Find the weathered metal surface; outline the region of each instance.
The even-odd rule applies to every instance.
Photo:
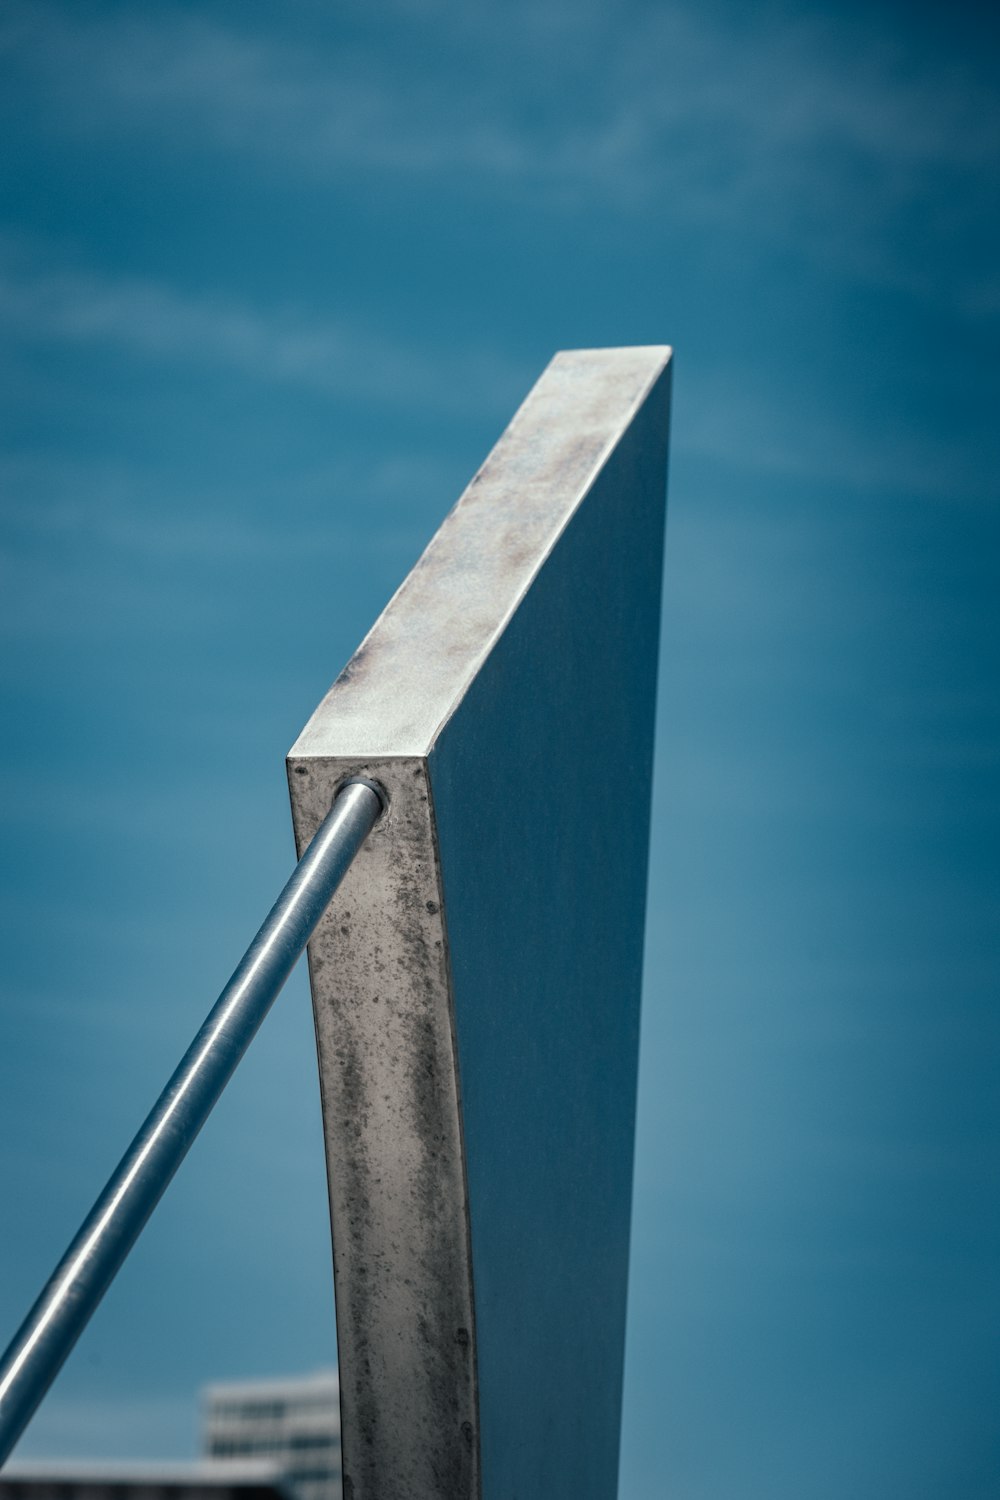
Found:
[[[364,774],[385,786],[391,806],[346,878],[339,910],[323,920],[310,946],[334,1245],[347,1500],[485,1496],[485,1500],[591,1500],[616,1492],[645,877],[668,418],[668,349],[576,351],[557,356],[290,752],[289,776],[297,838],[305,844],[344,777]]]
[[[390,789],[390,808],[345,879],[337,909],[310,943],[309,960],[319,1058],[334,1247],[346,1499],[476,1495],[476,1406],[472,1335],[473,1315],[456,1069],[452,1033],[446,943],[425,760],[369,760],[362,770]],[[297,839],[306,843],[344,769],[326,762],[294,761],[291,768]]]

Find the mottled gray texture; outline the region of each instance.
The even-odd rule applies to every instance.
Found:
[[[471,1274],[445,937],[425,761],[366,761],[363,772],[392,788],[391,810],[364,846],[309,951],[322,1096],[335,1263],[346,1500],[403,1500],[417,1496],[477,1494]],[[298,844],[306,844],[341,773],[327,761],[299,762],[290,769]]]
[[[305,727],[293,749],[292,756],[367,757],[427,754],[573,514],[661,371],[670,351],[654,347],[562,352],[555,357],[417,563]]]

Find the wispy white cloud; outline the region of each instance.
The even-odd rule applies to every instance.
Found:
[[[412,508],[414,497],[440,496],[442,506],[456,496],[460,483],[455,465],[425,454],[396,451],[377,456],[368,465],[346,456],[319,467],[285,474],[280,485],[264,483],[249,494],[244,486],[185,492],[183,509],[163,478],[139,466],[31,452],[0,453],[0,557],[42,543],[48,551],[74,551],[86,543],[114,551],[122,561],[151,557],[170,560],[292,560],[343,544],[346,499],[356,508],[360,520],[350,533],[352,548],[366,555],[379,550]],[[283,523],[288,501],[294,500],[296,526]],[[337,537],[331,536],[330,505],[338,506]]]
[[[24,647],[59,640],[70,617],[77,642],[112,643],[138,619],[160,640],[196,639],[229,626],[245,607],[249,581],[270,576],[277,569],[325,568],[333,580],[358,568],[402,574],[420,552],[433,522],[455,500],[467,475],[432,454],[395,449],[370,461],[346,454],[316,468],[287,471],[278,481],[176,490],[176,482],[137,463],[24,450],[0,454],[0,638],[9,648],[0,667],[0,687],[19,677]]]
[[[14,333],[34,339],[54,339],[74,343],[107,343],[148,358],[226,365],[256,379],[304,386],[320,392],[448,409],[505,407],[510,393],[524,387],[525,371],[486,351],[462,351],[440,355],[392,343],[361,328],[293,307],[251,308],[210,293],[192,293],[155,280],[75,269],[34,268],[24,246],[10,239],[0,242],[0,320]]]
[[[680,4],[637,5],[622,14],[594,0],[487,6],[396,4],[391,29],[360,20],[336,30],[324,8],[304,5],[315,45],[274,36],[216,11],[150,7],[127,13],[9,0],[0,22],[0,43],[58,125],[83,136],[128,127],[170,152],[208,145],[273,170],[306,172],[321,191],[345,173],[451,177],[469,189],[535,196],[553,207],[607,205],[790,242],[854,271],[925,291],[934,279],[928,263],[944,243],[956,248],[992,215],[994,170],[1000,148],[1000,113],[987,75],[921,47],[874,17],[720,15]],[[954,293],[991,307],[996,295],[990,272],[964,273],[957,255]],[[235,318],[226,338],[239,346],[254,338]],[[312,356],[298,344],[283,355],[292,364]]]
[[[323,394],[448,412],[477,410],[506,415],[537,372],[502,355],[476,350],[435,350],[392,343],[359,327],[298,307],[250,307],[213,293],[192,293],[162,281],[53,266],[51,246],[33,246],[0,237],[0,327],[27,341],[110,346],[145,361],[224,367],[257,382],[298,386]],[[985,465],[970,466],[964,445],[908,430],[898,435],[874,424],[868,432],[854,424],[849,440],[801,388],[761,390],[749,368],[709,380],[687,370],[677,396],[683,407],[676,449],[779,475],[824,478],[858,489],[889,486],[940,499],[979,501],[993,498],[992,478]],[[55,459],[36,460],[8,454],[0,464],[0,489],[8,518],[34,515],[36,495],[46,495],[46,527],[55,532],[78,524],[97,529],[114,543],[204,555],[220,548],[248,554],[274,549],[270,531],[244,516],[232,528],[210,519],[211,503],[201,516],[161,515],[156,536],[145,522],[137,529],[135,498],[149,479],[111,469],[63,476]],[[389,454],[364,472],[341,466],[301,478],[313,494],[353,493],[370,504],[433,482],[454,489],[456,476],[425,455]]]
[[[858,494],[895,493],[953,504],[993,505],[996,492],[994,470],[985,453],[971,462],[969,442],[963,433],[950,436],[905,422],[899,429],[881,419],[878,411],[838,426],[838,413],[817,403],[814,392],[789,384],[784,387],[756,382],[752,368],[731,368],[714,378],[688,372],[677,399],[674,454],[710,459],[726,468],[837,485]]]

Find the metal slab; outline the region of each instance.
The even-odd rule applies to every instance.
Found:
[[[605,1500],[616,1493],[668,417],[670,350],[654,347],[561,353],[552,361],[487,460],[293,747],[288,763],[296,838],[305,847],[343,778],[367,775],[388,790],[390,809],[361,852],[309,949],[322,1093],[334,1250],[346,1500],[516,1500]]]

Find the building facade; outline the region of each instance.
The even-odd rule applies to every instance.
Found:
[[[204,1457],[218,1463],[249,1459],[264,1460],[275,1466],[295,1500],[341,1500],[341,1459],[339,1385],[336,1370],[305,1377],[210,1385],[204,1392]]]
[[[37,1460],[8,1463],[0,1475],[0,1500],[295,1500],[276,1465],[261,1460],[241,1461],[224,1464],[105,1462],[89,1460],[57,1461]]]

